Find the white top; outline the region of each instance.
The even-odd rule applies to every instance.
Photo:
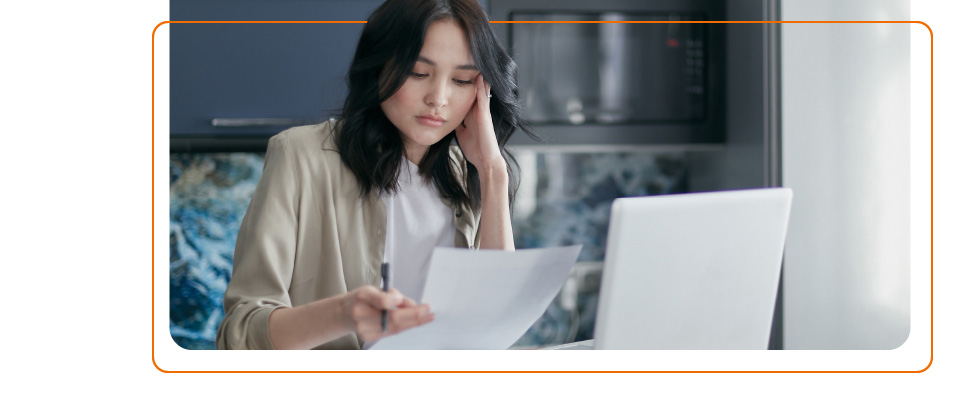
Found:
[[[392,285],[404,295],[420,303],[426,279],[430,257],[435,247],[454,247],[455,228],[452,211],[442,202],[438,191],[432,182],[427,183],[417,174],[418,166],[404,157],[399,178],[399,189],[397,194],[382,196],[387,216],[384,261],[390,263],[393,277]]]

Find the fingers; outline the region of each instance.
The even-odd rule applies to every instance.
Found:
[[[394,310],[390,312],[390,325],[388,329],[388,334],[392,334],[410,328],[424,324],[434,319],[434,314],[430,312],[429,305],[420,305],[420,306],[403,309]]]
[[[434,320],[434,316],[430,311],[429,305],[420,305],[412,299],[404,296],[396,289],[385,292],[372,286],[366,286],[356,289],[356,303],[350,308],[349,315],[352,319],[356,333],[364,340],[373,341]],[[381,327],[381,316],[384,310],[388,310],[388,331],[384,333]]]
[[[381,301],[382,305],[381,308],[387,309],[391,309],[395,308],[403,303],[405,299],[409,299],[404,296],[395,288],[390,288]]]
[[[399,291],[394,288],[392,288],[386,293],[372,286],[365,286],[358,289],[357,295],[359,300],[364,303],[373,307],[374,309],[387,310],[395,308],[403,302],[404,297]]]
[[[485,98],[485,85],[484,80],[482,74],[478,74],[477,79],[476,88],[477,100],[478,102],[482,101],[483,98]]]
[[[420,304],[408,297],[404,297],[402,303],[395,309],[390,311],[389,322],[398,330],[394,331],[392,327],[387,329],[394,333],[401,330],[416,326],[432,321],[433,315],[428,304]]]
[[[360,319],[357,324],[357,334],[364,340],[372,341],[401,332],[405,330],[431,322],[435,319],[435,315],[429,311],[429,305],[420,305],[416,306],[396,309],[388,311],[388,329],[386,333],[382,332],[380,320],[381,311],[370,309],[366,316]]]
[[[487,84],[483,77],[481,73],[477,78],[477,102],[489,107],[490,99],[491,88],[489,84]]]
[[[402,303],[397,307],[400,308],[414,307],[418,305],[415,301],[410,298],[406,297],[404,297]]]

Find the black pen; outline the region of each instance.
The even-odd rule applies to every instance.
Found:
[[[382,286],[383,292],[388,292],[390,288],[389,263],[383,262],[381,265]],[[382,312],[381,318],[382,332],[385,333],[387,332],[388,320],[388,310],[384,309]]]

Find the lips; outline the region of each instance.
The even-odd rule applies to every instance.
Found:
[[[441,117],[432,115],[426,115],[422,116],[416,116],[419,123],[426,126],[437,127],[442,126],[446,120]]]

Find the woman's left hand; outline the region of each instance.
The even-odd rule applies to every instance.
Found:
[[[477,97],[474,105],[468,112],[461,126],[456,128],[456,137],[465,158],[477,168],[481,194],[481,213],[479,228],[479,249],[514,250],[514,244],[509,207],[509,177],[507,164],[500,152],[490,110],[490,87],[479,74],[475,81]]]
[[[476,94],[476,101],[467,114],[462,124],[455,129],[458,143],[466,159],[480,170],[494,168],[505,167],[506,163],[500,152],[490,112],[490,104],[491,100],[488,96],[490,92],[490,86],[484,80],[482,75],[478,75],[475,80]]]

